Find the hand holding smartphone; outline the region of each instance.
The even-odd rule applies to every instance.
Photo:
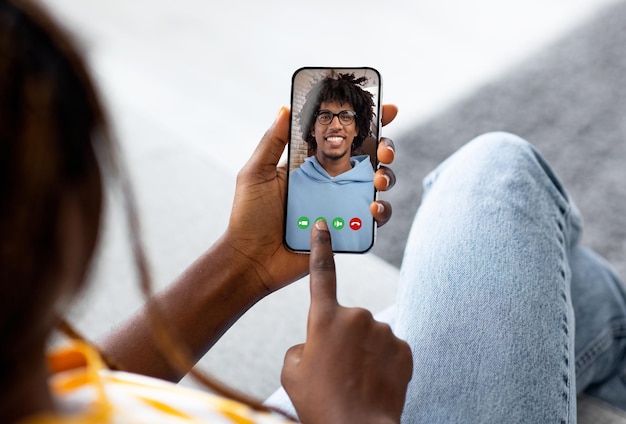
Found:
[[[295,71],[292,81],[290,132],[288,155],[288,176],[285,218],[285,245],[295,252],[310,252],[310,234],[312,225],[320,218],[326,221],[331,233],[333,252],[364,253],[373,247],[376,231],[376,225],[369,208],[370,203],[377,198],[373,180],[378,165],[377,154],[381,114],[381,76],[374,68],[315,68],[307,67]]]

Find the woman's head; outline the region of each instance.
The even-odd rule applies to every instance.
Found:
[[[59,299],[76,291],[83,278],[96,244],[102,200],[102,178],[96,155],[105,159],[110,151],[104,114],[85,66],[68,36],[37,4],[26,0],[0,1],[0,291],[4,304],[0,312],[0,339],[7,354],[19,354],[51,328],[50,316]]]
[[[32,368],[33,355],[41,355],[47,337],[55,325],[57,308],[81,288],[97,241],[103,197],[103,169],[114,172],[120,183],[126,210],[128,227],[142,290],[146,297],[150,296],[151,281],[145,256],[140,242],[136,211],[131,190],[115,154],[115,145],[109,133],[105,116],[87,69],[70,38],[34,0],[0,0],[0,297],[3,303],[0,311],[0,375],[3,379],[0,394],[13,389],[10,384]],[[179,370],[188,370],[194,364],[160,318],[156,302],[148,302],[148,314],[157,344]],[[268,410],[265,406],[234,391],[193,369],[192,374],[214,391],[247,403],[257,409]]]
[[[374,115],[374,106],[373,95],[361,87],[368,81],[366,77],[356,78],[354,74],[340,74],[330,75],[315,83],[306,96],[305,102],[299,116],[302,133],[312,152],[317,152],[317,142],[313,134],[315,125],[316,114],[320,109],[322,103],[337,103],[341,105],[349,105],[356,114],[355,122],[358,135],[354,139],[352,146],[353,151],[358,149],[371,132],[371,126]]]

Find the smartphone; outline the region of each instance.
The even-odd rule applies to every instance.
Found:
[[[309,253],[311,228],[317,220],[322,219],[326,221],[331,233],[333,251],[339,253],[365,253],[373,247],[376,235],[376,225],[370,210],[370,205],[377,195],[373,182],[374,174],[378,167],[377,149],[381,124],[381,103],[382,89],[380,72],[370,67],[359,67],[351,68],[305,67],[297,70],[292,76],[291,101],[290,136],[288,147],[288,170],[285,208],[284,243],[291,251]]]

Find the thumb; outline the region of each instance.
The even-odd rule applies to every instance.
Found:
[[[284,150],[289,138],[289,118],[290,112],[289,108],[282,106],[279,111],[275,121],[271,127],[266,132],[253,153],[247,164],[255,168],[269,165],[276,166]]]
[[[291,366],[299,364],[302,354],[304,348],[304,344],[295,345],[288,349],[285,355],[284,364],[286,366]]]
[[[301,361],[304,348],[304,344],[298,344],[288,349],[285,355],[283,366],[281,374],[281,384],[285,387],[289,387],[289,385],[295,378],[295,371]]]

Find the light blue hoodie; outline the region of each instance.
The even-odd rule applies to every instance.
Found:
[[[297,251],[310,251],[310,239],[311,227],[318,218],[325,218],[331,233],[333,250],[339,252],[365,252],[372,246],[374,238],[374,221],[369,209],[370,203],[374,200],[375,192],[373,181],[374,171],[368,155],[350,157],[353,169],[332,178],[320,164],[315,156],[310,157],[298,168],[290,172],[288,182],[287,212],[285,226],[286,232],[285,239],[288,247]]]

